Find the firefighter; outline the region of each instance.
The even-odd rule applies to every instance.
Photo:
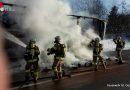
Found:
[[[33,78],[34,83],[36,83],[36,82],[38,78],[38,65],[39,57],[38,57],[40,53],[38,46],[36,46],[36,42],[34,40],[30,40],[30,41],[26,48],[24,55],[24,57],[26,61],[25,71],[26,75],[25,76],[26,80],[29,80],[30,76]]]
[[[116,50],[118,61],[119,65],[120,64],[124,63],[122,61],[122,51],[125,46],[125,42],[119,35],[117,38],[113,40],[116,45]]]
[[[53,47],[48,49],[47,52],[48,50],[48,55],[53,54],[54,54],[54,61],[52,67],[52,68],[54,72],[54,79],[62,79],[62,67],[61,67],[65,57],[66,48],[65,45],[60,43],[60,36],[56,36],[55,39],[54,43],[55,43]]]
[[[102,64],[104,69],[106,69],[106,66],[103,58],[101,54],[101,53],[103,50],[103,45],[99,43],[99,38],[94,39],[96,40],[92,40],[92,43],[91,41],[90,46],[94,47],[93,48],[93,58],[94,68],[96,72],[98,69],[98,64],[101,63]]]

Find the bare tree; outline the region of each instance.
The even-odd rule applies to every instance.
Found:
[[[92,15],[95,15],[99,17],[100,18],[104,16],[105,15],[106,15],[107,10],[104,5],[102,1],[100,0],[75,0],[75,1],[72,6],[72,8],[78,12],[82,11],[88,13]]]

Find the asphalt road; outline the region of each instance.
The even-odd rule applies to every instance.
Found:
[[[93,71],[93,70],[91,67],[88,71],[80,73],[75,74],[70,78],[66,78],[68,77],[61,79],[63,80],[52,81],[51,79],[47,80],[42,80],[38,81],[36,85],[32,83],[30,84],[26,84],[20,87],[19,89],[19,86],[12,88],[12,90],[130,90],[130,63],[128,59],[128,52],[125,57],[127,57],[127,59],[125,63],[120,65],[116,64],[112,64],[108,66],[107,65],[107,70],[104,71],[101,66],[99,69],[101,70],[97,71]]]
[[[107,70],[106,71],[102,70],[96,71],[98,72],[92,71],[85,72],[83,73],[75,74],[71,77],[73,78],[64,78],[63,80],[51,81],[53,80],[40,81],[36,84],[38,85],[31,84],[28,84],[24,85],[19,89],[19,87],[16,87],[12,89],[18,90],[18,89],[21,90],[45,90],[43,89],[48,90],[130,90],[130,63],[126,63],[128,64],[116,65],[117,64],[108,66]],[[116,85],[117,86],[112,86],[112,85]],[[124,83],[124,87],[123,85]]]

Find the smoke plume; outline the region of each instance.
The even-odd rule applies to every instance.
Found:
[[[61,42],[66,45],[67,49],[68,49],[65,60],[65,63],[67,63],[67,65],[71,65],[73,62],[83,60],[92,60],[92,51],[87,48],[87,46],[91,40],[92,39],[99,36],[94,33],[94,30],[91,29],[87,30],[83,33],[81,27],[75,24],[75,23],[71,18],[66,15],[68,15],[72,13],[68,3],[62,0],[39,0],[37,1],[29,2],[31,3],[28,7],[28,11],[25,16],[23,26],[25,30],[30,30],[30,31],[32,34],[32,38],[36,39],[37,43],[37,45],[41,48],[39,49],[43,52],[41,55],[41,61],[43,64],[45,60],[49,60],[49,62],[53,62],[53,57],[49,56],[46,55],[47,51],[46,53],[47,48],[49,48],[53,46],[54,37],[56,36],[60,36],[62,41]]]
[[[43,67],[50,66],[51,63],[52,65],[53,59],[53,55],[49,56],[47,56],[47,48],[51,48],[54,44],[54,40],[55,36],[60,36],[61,38],[61,43],[65,44],[68,50],[67,51],[65,61],[66,65],[70,66],[74,63],[78,61],[79,62],[81,61],[92,60],[92,50],[91,50],[87,47],[90,41],[95,38],[98,37],[99,37],[94,31],[92,28],[87,28],[87,30],[83,29],[78,25],[76,25],[76,21],[72,20],[73,19],[67,16],[68,15],[72,13],[72,12],[67,0],[34,0],[32,3],[32,0],[11,0],[6,3],[12,3],[20,5],[25,5],[28,7],[24,9],[23,9],[12,7],[14,8],[16,12],[12,13],[11,19],[12,18],[14,18],[19,26],[26,32],[30,31],[31,37],[29,34],[29,38],[35,39],[39,47],[41,52],[40,59],[40,66]],[[26,46],[23,42],[22,45],[24,47]],[[20,40],[18,44],[21,43]],[[88,21],[89,23],[92,21]]]

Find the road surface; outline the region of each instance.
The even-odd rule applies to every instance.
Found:
[[[93,71],[85,72],[77,74],[75,74],[71,77],[73,78],[64,78],[63,80],[57,81],[59,80],[55,81],[49,80],[44,81],[40,81],[36,84],[38,85],[31,84],[23,85],[20,90],[45,90],[43,89],[50,90],[130,90],[130,63],[126,64],[118,65],[110,65],[106,71],[102,70],[100,70],[97,72]],[[20,87],[15,87],[12,89],[18,90],[19,88]],[[123,84],[126,86],[122,87],[124,86],[118,86]],[[113,85],[118,85],[116,86],[111,86]]]
[[[23,85],[23,87],[21,84],[21,88],[19,88],[20,86],[13,87],[12,90],[130,90],[130,63],[128,59],[129,59],[127,55],[129,55],[129,53],[128,53],[124,56],[127,57],[127,60],[124,61],[127,61],[123,64],[119,65],[115,63],[107,66],[107,70],[104,71],[102,67],[99,68],[100,70],[96,72],[97,71],[93,71],[93,68],[88,68],[91,70],[88,70],[85,72],[73,74],[71,78],[66,77],[62,80],[52,81],[51,79],[45,80],[39,80],[36,85],[32,83]]]

